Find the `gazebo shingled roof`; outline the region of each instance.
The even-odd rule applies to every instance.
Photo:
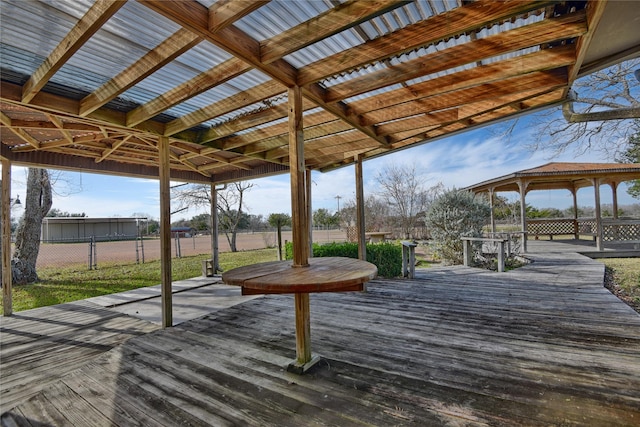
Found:
[[[552,162],[533,168],[519,171],[506,175],[488,180],[464,188],[477,193],[493,190],[494,192],[519,191],[518,182],[527,182],[527,191],[540,190],[566,189],[572,191],[581,188],[593,186],[592,178],[598,178],[601,184],[615,184],[640,178],[640,164],[608,163],[586,163]]]

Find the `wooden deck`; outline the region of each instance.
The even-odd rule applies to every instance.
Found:
[[[134,337],[110,349],[89,331],[67,337],[69,348],[96,347],[107,351],[75,369],[36,391],[31,398],[6,402],[4,384],[1,425],[74,425],[78,426],[129,425],[238,425],[275,426],[425,425],[636,426],[640,424],[640,316],[602,287],[603,265],[552,242],[549,246],[546,255],[532,254],[535,263],[508,273],[493,273],[465,267],[422,269],[415,280],[373,280],[365,293],[320,294],[311,296],[312,348],[325,358],[309,375],[300,376],[286,372],[285,367],[295,355],[293,296],[273,295],[257,298],[180,325]],[[17,347],[11,341],[35,337],[45,331],[23,331],[9,319],[3,319],[2,375],[32,375],[31,369],[23,370],[33,352],[26,342]],[[5,364],[5,355],[22,353],[24,364]],[[51,360],[52,369],[57,370],[58,356]]]

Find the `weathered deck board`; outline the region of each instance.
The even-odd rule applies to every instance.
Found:
[[[82,301],[73,303],[63,304],[15,313],[12,317],[0,317],[0,408],[3,412],[34,394],[66,373],[74,370],[132,337],[142,335],[157,329],[159,326]]]
[[[320,294],[311,296],[312,346],[325,359],[306,376],[287,373],[285,367],[295,356],[293,296],[273,295],[258,298],[164,330],[157,330],[129,340],[85,364],[2,415],[1,425],[37,423],[80,425],[163,426],[186,425],[326,426],[377,425],[531,425],[637,426],[640,421],[640,316],[602,287],[603,265],[568,251],[533,256],[535,263],[509,273],[491,273],[465,267],[422,269],[414,280],[373,280],[365,293]]]

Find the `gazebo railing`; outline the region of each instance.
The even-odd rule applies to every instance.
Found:
[[[602,224],[603,230],[603,241],[608,242],[627,242],[640,243],[640,219],[604,219]]]
[[[577,239],[582,235],[595,237],[597,233],[597,223],[595,218],[581,218],[577,219],[567,218],[554,218],[552,219],[531,219],[527,220],[527,232],[529,236],[537,239],[541,236],[548,236],[552,241],[554,236],[566,236],[570,235]]]
[[[529,237],[537,239],[541,236],[548,236],[552,241],[554,236],[574,236],[574,238],[580,238],[580,236],[587,236],[595,238],[597,235],[597,223],[595,218],[583,218],[577,219],[555,218],[553,219],[531,219],[527,220],[527,233]],[[608,242],[632,242],[636,243],[640,242],[640,219],[615,219],[607,218],[602,220],[602,233],[603,241]]]

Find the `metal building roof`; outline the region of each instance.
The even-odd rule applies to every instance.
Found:
[[[175,1],[4,0],[0,3],[1,155],[14,163],[138,176],[158,176],[158,137],[169,137],[172,178],[192,182],[226,182],[288,171],[287,87],[301,86],[304,98],[305,167],[322,171],[409,147],[564,101],[572,82],[581,75],[634,56],[640,53],[640,10],[634,2],[619,1],[369,0]]]

